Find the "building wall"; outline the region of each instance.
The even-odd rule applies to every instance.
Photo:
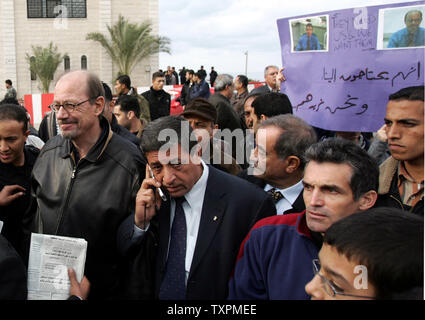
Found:
[[[0,101],[5,94],[4,80],[11,79],[18,93],[18,98],[22,98],[26,94],[40,93],[39,81],[31,81],[29,67],[26,57],[27,53],[32,54],[31,45],[39,45],[45,47],[52,41],[59,48],[59,52],[70,57],[71,70],[81,70],[81,56],[87,56],[87,69],[95,73],[105,82],[112,86],[117,72],[105,50],[97,42],[85,40],[86,34],[90,32],[98,32],[107,33],[106,24],[111,25],[117,20],[120,13],[134,23],[139,23],[148,18],[154,25],[154,30],[158,30],[158,0],[87,0],[87,18],[71,18],[67,19],[53,18],[27,18],[27,0],[0,0],[0,46],[0,74],[3,80],[0,89]],[[154,71],[158,68],[159,54],[140,62],[130,75],[134,87],[150,85],[150,73],[145,71],[149,68]],[[55,82],[64,71],[63,61],[59,66],[48,92],[53,92]]]

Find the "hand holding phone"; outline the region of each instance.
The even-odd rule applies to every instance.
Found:
[[[157,187],[158,192],[160,196],[163,201],[167,201],[167,199],[165,195],[165,194],[161,188],[162,187]],[[148,164],[147,167],[149,170],[151,178],[156,180],[152,171],[152,170]]]
[[[149,165],[146,165],[146,170],[145,177],[139,190],[136,197],[135,210],[135,222],[136,226],[144,230],[161,205],[161,197],[156,195],[159,195],[159,188],[161,187],[161,183],[154,178]]]

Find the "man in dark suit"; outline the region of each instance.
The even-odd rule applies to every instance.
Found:
[[[144,180],[137,196],[134,216],[128,218],[119,228],[118,243],[121,253],[125,255],[138,245],[143,246],[143,241],[150,240],[146,232],[157,225],[159,238],[154,269],[154,297],[164,300],[195,300],[226,299],[228,291],[228,280],[232,272],[239,246],[253,224],[261,218],[275,214],[275,209],[272,199],[256,187],[238,178],[222,172],[204,163],[198,155],[197,142],[189,122],[179,117],[169,116],[157,120],[148,124],[143,133],[141,146],[153,173],[152,177]],[[168,194],[167,201],[160,201],[159,188]],[[167,134],[170,138],[166,143],[161,137],[165,129],[169,130]]]
[[[286,80],[284,76],[283,77],[283,72],[284,68],[279,69],[277,66],[270,65],[265,68],[264,73],[264,78],[266,83],[264,86],[258,87],[254,89],[250,92],[251,94],[258,93],[280,92],[280,88],[281,82]]]
[[[27,296],[27,278],[26,269],[23,262],[18,254],[8,241],[0,234],[0,300],[26,300]]]
[[[305,163],[303,157],[305,150],[317,141],[314,129],[298,117],[288,114],[272,117],[261,124],[256,136],[256,146],[251,156],[253,167],[243,171],[239,176],[244,179],[253,183],[271,195],[276,205],[276,211],[278,215],[292,213],[302,212],[305,208],[303,197],[303,187],[302,180]]]

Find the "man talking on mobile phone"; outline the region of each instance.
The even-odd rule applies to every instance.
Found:
[[[118,248],[124,256],[139,249],[152,252],[152,247],[148,248],[144,242],[149,240],[149,229],[158,226],[155,238],[159,239],[155,259],[153,291],[153,298],[164,300],[217,300],[226,298],[228,291],[228,280],[232,272],[240,244],[254,223],[263,217],[275,215],[275,208],[273,202],[264,191],[249,183],[205,164],[199,155],[197,147],[198,143],[189,122],[180,117],[168,116],[156,120],[148,124],[144,129],[141,141],[141,147],[155,178],[145,178],[136,198],[135,214],[126,219],[118,231]],[[161,187],[171,201],[162,201],[157,189]],[[161,140],[165,135],[170,135],[170,139]],[[143,276],[140,281],[148,281],[148,277]],[[151,176],[147,165],[146,177]],[[140,282],[140,288],[145,287]],[[138,256],[143,258],[147,254]]]

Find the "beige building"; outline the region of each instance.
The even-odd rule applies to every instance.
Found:
[[[0,0],[0,77],[1,81],[0,90],[0,101],[4,96],[6,90],[4,80],[11,79],[18,94],[18,98],[22,98],[26,94],[41,93],[38,80],[32,80],[28,62],[25,57],[32,52],[31,46],[36,45],[47,47],[50,41],[57,45],[61,54],[67,54],[68,58],[60,64],[52,81],[49,92],[53,92],[55,81],[66,69],[75,70],[85,68],[95,73],[105,82],[112,86],[117,72],[105,50],[97,42],[85,40],[87,33],[92,32],[100,32],[107,34],[107,25],[112,25],[117,21],[120,14],[133,23],[139,23],[147,19],[152,23],[154,35],[159,33],[159,24],[158,0]],[[135,67],[130,75],[132,82],[132,86],[148,86],[151,82],[151,74],[158,69],[159,55],[157,54],[147,59],[143,60]]]

